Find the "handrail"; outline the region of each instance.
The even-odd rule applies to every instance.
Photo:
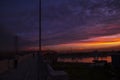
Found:
[[[0,60],[0,65],[1,63],[0,68],[0,75],[1,75],[12,69],[13,69],[15,64],[14,63],[15,58],[11,58],[13,59],[6,59]],[[17,58],[18,64],[26,60],[32,56],[32,54],[28,54],[21,56],[17,56]]]

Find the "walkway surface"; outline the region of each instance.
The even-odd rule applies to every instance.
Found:
[[[45,67],[45,65],[42,60],[43,60],[40,55],[36,55],[36,56],[30,58],[18,64],[17,68],[16,69],[12,69],[5,73],[1,75],[0,76],[0,80],[47,80],[44,78],[48,78],[45,76],[47,75],[47,71]]]

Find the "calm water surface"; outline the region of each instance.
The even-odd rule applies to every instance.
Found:
[[[95,60],[95,57],[84,57],[82,58],[58,58],[58,60],[56,61],[61,62],[72,62],[85,63],[93,63],[93,60]],[[105,60],[109,63],[111,63],[111,56],[108,56],[104,57],[99,57],[96,59],[100,61],[101,60]]]

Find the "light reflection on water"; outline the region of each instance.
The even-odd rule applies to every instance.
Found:
[[[96,59],[93,57],[85,57],[81,58],[58,58],[58,60],[56,61],[61,62],[74,62],[77,63],[75,62],[82,63],[93,63],[93,59],[94,60]],[[104,60],[108,62],[109,63],[111,63],[111,56],[107,56],[105,57],[98,57],[97,60],[100,60],[98,61],[103,60]]]

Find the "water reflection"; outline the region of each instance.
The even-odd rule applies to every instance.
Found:
[[[57,61],[60,62],[72,62],[85,63],[93,63],[93,59],[94,61],[96,58],[94,57],[83,57],[81,58],[58,58]],[[108,61],[106,62],[111,63],[111,56],[108,56],[104,57],[98,57],[97,56],[97,60],[101,61],[102,60]]]

